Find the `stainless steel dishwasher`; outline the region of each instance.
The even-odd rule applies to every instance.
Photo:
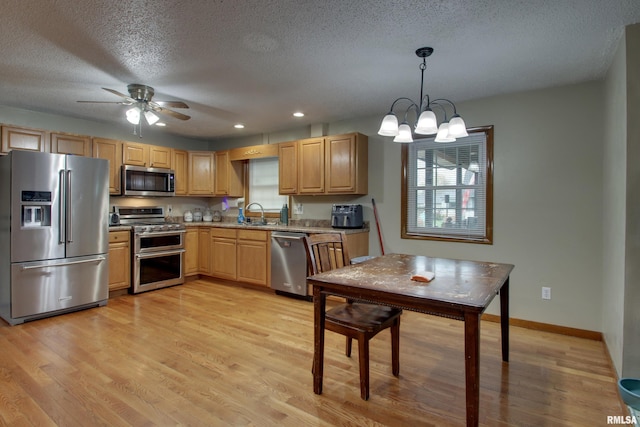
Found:
[[[305,233],[287,232],[274,231],[271,235],[271,286],[278,294],[288,294],[296,296],[309,297],[306,281],[307,273],[307,262],[304,241]]]

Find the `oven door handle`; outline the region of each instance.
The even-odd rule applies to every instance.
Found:
[[[154,258],[160,257],[162,256],[175,255],[180,254],[185,252],[185,249],[178,249],[180,250],[162,251],[156,252],[152,252],[140,254],[135,254],[135,257],[139,259]]]
[[[157,232],[159,231],[147,232],[136,232],[135,235],[141,237],[141,238],[152,237],[159,237],[186,233],[186,230],[171,230],[169,231],[163,231]]]

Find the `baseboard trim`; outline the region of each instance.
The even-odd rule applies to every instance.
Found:
[[[603,341],[603,336],[601,332],[592,331],[568,327],[531,321],[514,318],[510,318],[509,323],[510,325],[529,329],[576,337],[589,339],[599,341]],[[486,313],[482,314],[482,320],[485,320],[493,322],[500,322],[500,316]]]

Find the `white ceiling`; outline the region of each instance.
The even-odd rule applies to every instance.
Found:
[[[149,0],[123,1],[101,0],[3,0],[0,12],[0,105],[96,120],[123,125],[125,106],[114,104],[80,104],[76,100],[119,101],[116,96],[100,88],[107,87],[126,94],[128,83],[141,83],[155,87],[155,100],[183,100],[191,109],[178,110],[193,117],[184,122],[168,117],[165,131],[188,137],[209,139],[254,134],[377,114],[382,118],[395,98],[405,96],[418,100],[420,84],[419,60],[413,52],[421,46],[432,46],[436,52],[426,61],[425,90],[433,97],[447,97],[455,102],[511,92],[568,84],[603,78],[626,25],[640,22],[640,1],[634,0],[178,0],[171,1]],[[292,117],[294,110],[303,110],[307,116],[299,120]],[[242,131],[232,128],[237,121],[247,125]]]

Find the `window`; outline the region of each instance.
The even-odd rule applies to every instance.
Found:
[[[402,220],[401,238],[454,241],[475,243],[492,244],[493,218],[493,126],[469,129],[469,136],[450,143],[436,143],[433,138],[425,138],[403,146],[402,159],[403,163]]]
[[[290,202],[288,196],[283,196],[279,195],[279,172],[278,167],[279,165],[277,157],[252,159],[248,161],[248,196],[246,205],[253,202],[261,204],[266,212],[275,212],[279,213],[283,205]],[[259,208],[255,207],[251,207],[251,212],[259,212]]]

